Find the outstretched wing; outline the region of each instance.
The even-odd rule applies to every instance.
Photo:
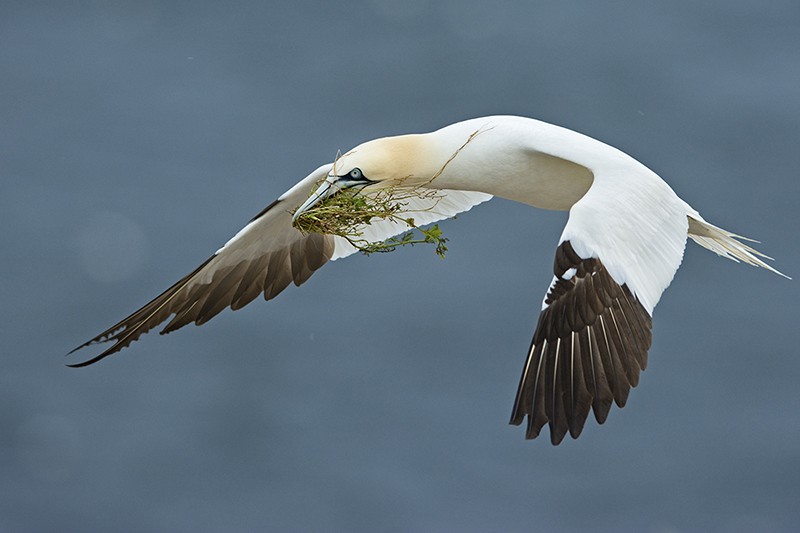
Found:
[[[601,425],[605,421],[613,400],[620,408],[625,405],[630,389],[638,384],[640,371],[646,368],[648,350],[651,344],[652,317],[625,285],[619,286],[599,259],[578,257],[569,241],[565,241],[557,249],[554,268],[555,276],[545,299],[545,308],[541,313],[521,379],[511,422],[518,425],[528,415],[527,438],[535,438],[545,424],[549,423],[552,443],[559,444],[568,430],[574,439],[580,435],[590,408]]]
[[[587,194],[573,206],[555,256],[554,277],[546,296],[521,378],[511,419],[512,424],[520,424],[528,417],[526,438],[536,438],[545,424],[549,424],[552,444],[559,444],[568,431],[574,439],[580,435],[590,410],[601,425],[605,421],[613,401],[621,408],[625,405],[630,389],[638,384],[640,372],[645,369],[652,338],[652,311],[680,264],[687,236],[688,219],[685,206],[665,183],[652,173],[632,180],[622,176],[597,176]]]
[[[94,363],[124,348],[154,327],[175,315],[160,333],[169,333],[191,322],[202,325],[226,307],[238,309],[250,302],[261,292],[266,299],[271,299],[293,282],[299,286],[333,256],[335,244],[332,237],[318,234],[304,234],[291,226],[291,211],[307,198],[311,189],[327,175],[330,165],[325,165],[316,170],[263,210],[209,259],[140,309],[72,351],[103,342],[113,342],[110,347],[89,360],[69,366],[80,367]]]
[[[268,300],[274,297],[292,283],[299,286],[329,260],[347,256],[356,251],[345,239],[321,234],[305,234],[292,227],[292,213],[328,174],[332,165],[324,165],[312,173],[263,210],[209,259],[140,309],[69,353],[94,344],[112,342],[111,346],[92,358],[69,366],[80,367],[87,366],[121,350],[155,327],[172,317],[160,333],[168,333],[192,322],[200,326],[226,308],[240,309],[261,294]],[[428,198],[410,199],[407,208],[410,216],[418,215],[417,224],[421,225],[452,216],[490,198],[487,194],[456,191],[442,191],[436,204],[431,204]],[[372,241],[383,241],[406,230],[408,226],[388,221],[375,221],[362,229],[365,237]]]

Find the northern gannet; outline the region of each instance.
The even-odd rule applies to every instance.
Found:
[[[140,309],[76,349],[103,342],[114,342],[107,350],[73,367],[87,366],[117,352],[172,316],[161,333],[169,333],[191,322],[202,325],[225,308],[239,309],[261,294],[269,301],[293,282],[299,286],[328,261],[352,255],[357,249],[343,237],[311,233],[305,234],[293,227],[293,218],[341,190],[358,187],[364,195],[392,185],[410,191],[436,189],[437,194],[404,199],[405,209],[418,226],[454,216],[496,196],[551,210],[569,210],[569,218],[556,248],[553,278],[547,290],[519,384],[510,422],[519,426],[527,416],[526,438],[536,438],[545,424],[549,424],[552,444],[559,444],[567,432],[577,439],[591,410],[599,424],[605,421],[613,401],[622,408],[648,362],[653,310],[682,261],[687,236],[717,254],[783,275],[760,259],[769,258],[739,240],[748,240],[708,223],[653,172],[624,152],[580,133],[532,119],[512,116],[495,116],[462,121],[430,133],[381,138],[361,144],[331,163],[321,166],[265,208],[205,262]],[[361,229],[365,238],[378,243],[409,229],[396,221],[375,219]]]

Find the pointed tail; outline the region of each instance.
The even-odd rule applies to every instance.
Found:
[[[712,251],[721,256],[737,262],[741,261],[750,265],[764,268],[784,277],[791,279],[762,260],[761,258],[771,260],[773,259],[740,241],[759,242],[748,238],[728,232],[705,221],[699,215],[689,214],[688,219],[689,223],[688,236],[699,245]]]

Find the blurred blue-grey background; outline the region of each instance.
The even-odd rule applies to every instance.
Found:
[[[525,442],[522,429],[506,424],[542,297],[552,274],[552,252],[567,216],[496,200],[443,225],[451,249],[444,262],[424,247],[330,263],[304,286],[168,336],[150,334],[120,354],[86,370],[66,369],[62,354],[139,307],[205,259],[266,204],[339,151],[376,136],[426,131],[469,117],[503,113],[531,116],[575,129],[617,146],[654,169],[711,222],[761,241],[786,274],[799,276],[800,2],[786,1],[568,2],[381,0],[265,2],[5,2],[0,3],[0,274],[2,371],[0,375],[0,531],[244,531],[251,530],[402,531],[722,531],[791,530],[800,520],[800,373],[797,282],[721,259],[690,243],[681,269],[656,310],[650,365],[624,410],[614,409],[604,427],[590,420],[581,438],[552,448],[547,438]]]

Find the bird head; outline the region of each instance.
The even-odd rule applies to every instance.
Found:
[[[345,189],[358,188],[366,192],[388,187],[418,187],[430,182],[438,170],[430,141],[423,135],[404,135],[373,140],[357,146],[340,157],[334,162],[328,175],[312,194],[294,213],[293,220],[319,203]]]

